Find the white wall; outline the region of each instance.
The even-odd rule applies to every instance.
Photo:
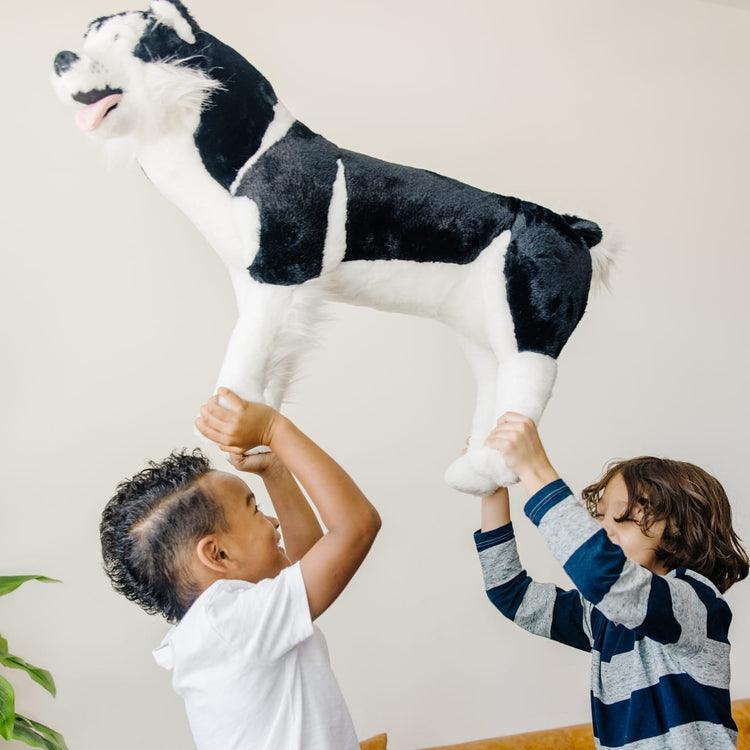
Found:
[[[612,293],[598,294],[562,357],[557,389],[541,427],[550,455],[576,490],[596,476],[607,459],[649,452],[697,462],[718,475],[733,498],[737,530],[750,542],[750,507],[746,496],[749,267],[747,239],[750,3],[700,0],[462,0],[279,0],[273,3],[193,0],[191,10],[203,26],[245,54],[273,83],[280,97],[301,120],[339,144],[618,226],[627,250],[613,278]],[[88,20],[123,8],[111,0],[2,4],[3,259],[0,288],[3,364],[0,373],[3,409],[0,573],[42,572],[65,580],[62,586],[29,585],[0,602],[0,630],[19,654],[52,669],[60,691],[54,701],[18,673],[19,707],[63,731],[75,750],[192,747],[181,703],[149,654],[168,626],[112,593],[99,565],[98,517],[116,482],[176,447],[193,445],[192,416],[211,391],[234,315],[230,286],[218,260],[185,218],[153,189],[136,167],[107,170],[95,146],[84,139],[47,84],[56,51],[77,46]],[[484,596],[471,536],[478,523],[478,502],[443,485],[442,470],[463,446],[474,398],[472,380],[451,334],[432,322],[336,306],[319,350],[308,359],[287,412],[347,467],[383,513],[384,530],[355,582],[323,620],[336,670],[362,737],[386,730],[397,750],[584,721],[588,715],[588,657],[522,633],[494,612]],[[750,696],[750,583],[728,593],[736,617],[733,632],[734,696]],[[538,578],[566,583],[539,536],[518,513],[518,532],[524,562]]]

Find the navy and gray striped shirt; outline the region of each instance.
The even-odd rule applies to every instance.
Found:
[[[593,728],[597,747],[627,750],[719,750],[736,747],[737,729],[731,716],[728,630],[732,611],[709,579],[682,567],[661,576],[628,559],[561,480],[556,480],[531,497],[524,508],[528,517],[535,523],[578,590],[564,591],[553,584],[535,583],[522,568],[517,552],[512,523],[486,533],[476,532],[475,539],[489,599],[504,615],[528,631],[592,653],[591,694]]]

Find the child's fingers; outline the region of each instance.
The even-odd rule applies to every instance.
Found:
[[[225,400],[231,410],[240,410],[245,402],[244,400],[231,390],[225,387],[220,387],[216,394]]]
[[[225,445],[229,436],[225,433],[221,431],[211,424],[204,417],[200,417],[195,420],[195,425],[204,437],[220,445]]]
[[[504,447],[492,445],[489,447],[494,447],[504,453],[513,448],[519,446],[525,442],[538,440],[536,428],[534,421],[528,417],[514,412],[507,412],[500,417],[495,428],[491,432],[489,437],[494,439],[499,438],[503,438],[505,442]]]
[[[488,437],[493,437],[504,436],[509,437],[522,431],[523,427],[522,425],[516,422],[508,421],[504,421],[502,417],[501,417],[497,424],[490,433]]]
[[[501,428],[497,428],[491,432],[486,439],[484,444],[489,447],[499,450],[501,445],[505,445],[508,441],[508,437],[505,431]]]
[[[526,416],[516,412],[509,411],[500,416],[497,422],[498,426],[502,424],[513,424],[517,425],[529,423],[529,422],[533,423],[533,420]]]
[[[222,452],[229,454],[226,458],[235,465],[241,463],[245,453],[245,449],[237,446],[223,444],[219,446]]]
[[[485,440],[485,445],[506,455],[520,445],[524,438],[525,427],[523,423],[515,422],[499,422]]]
[[[227,459],[230,464],[236,468],[242,468],[244,461],[244,455],[241,453],[233,451],[224,451],[229,454],[227,455]]]
[[[200,412],[204,417],[213,421],[224,423],[232,419],[234,412],[220,404],[218,395],[215,395],[201,407]]]

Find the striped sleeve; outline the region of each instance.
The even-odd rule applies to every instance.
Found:
[[[550,583],[539,583],[532,580],[522,568],[518,555],[512,523],[488,532],[476,532],[474,537],[483,573],[486,592],[491,602],[501,613],[528,632],[546,637],[585,651],[591,651],[590,626],[587,607],[577,591],[564,591]]]
[[[611,542],[602,526],[592,518],[562,480],[556,480],[531,497],[525,507],[526,513],[545,537],[553,554],[562,565],[580,593],[609,620],[664,644],[676,644],[687,652],[693,652],[701,648],[706,636],[707,604],[708,596],[691,581],[675,576],[659,576],[637,563],[626,558],[620,547]]]

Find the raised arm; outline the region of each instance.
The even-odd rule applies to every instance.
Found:
[[[300,559],[312,619],[316,618],[328,608],[344,589],[366,556],[380,527],[380,518],[376,510],[345,471],[327,454],[289,420],[269,407],[245,401],[226,389],[220,389],[218,395],[227,400],[229,409],[214,403],[215,408],[204,409],[195,424],[205,436],[218,443],[224,451],[239,455],[258,445],[267,445],[298,479],[318,511],[327,531]]]
[[[524,511],[545,537],[551,550],[584,598],[609,620],[662,643],[678,643],[686,652],[700,648],[704,641],[706,611],[716,610],[720,619],[724,614],[725,604],[706,586],[689,573],[666,577],[658,574],[626,557],[621,547],[610,540],[604,527],[592,517],[557,474],[547,457],[533,422],[522,415],[509,413],[502,416],[486,444],[503,452],[509,467],[519,476],[530,496]]]
[[[523,570],[518,554],[511,520],[508,489],[502,486],[493,495],[482,498],[482,529],[475,534],[475,542],[482,569],[487,596],[495,607],[506,617],[527,631],[588,652],[591,647],[590,624],[587,610],[578,592],[574,590],[565,591],[551,583],[536,582]]]

